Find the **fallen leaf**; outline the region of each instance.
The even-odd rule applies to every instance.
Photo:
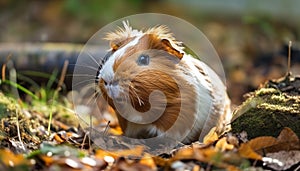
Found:
[[[121,150],[113,152],[116,154],[116,155],[125,157],[132,156],[141,157],[144,151],[144,147],[142,146],[136,146],[135,148],[127,150]]]
[[[58,143],[60,144],[64,142],[66,142],[57,134],[54,135],[54,140]]]
[[[127,162],[124,158],[120,158],[114,165],[112,169],[110,170],[116,171],[120,171],[118,170],[125,171],[152,171],[155,170],[146,165],[140,164],[142,163],[132,162]]]
[[[216,132],[216,127],[213,127],[205,137],[204,136],[203,143],[206,144],[211,144],[218,140],[218,134]]]
[[[112,159],[114,160],[118,158],[118,157],[115,153],[100,149],[98,149],[97,151],[96,149],[95,156],[97,159],[104,159],[106,162],[105,158],[107,158],[107,156],[114,158]]]
[[[253,150],[257,152],[262,152],[262,150],[267,149],[265,148],[273,146],[278,143],[277,142],[276,138],[275,138],[271,136],[265,136],[261,137],[257,137],[253,139],[252,138],[249,142],[245,143]]]
[[[160,166],[165,167],[169,166],[171,162],[170,159],[166,159],[158,156],[153,156],[152,158],[157,166]]]
[[[142,157],[144,151],[144,147],[142,146],[136,146],[135,148],[126,150],[110,151],[108,151],[100,149],[97,150],[95,156],[100,159],[104,159],[105,156],[110,156],[114,158],[115,159],[119,158],[120,157]]]
[[[221,138],[216,144],[215,147],[221,151],[230,150],[232,150],[234,147],[234,145],[227,143],[227,137],[225,137]]]
[[[15,154],[11,151],[8,149],[1,149],[0,152],[0,159],[1,163],[5,164],[6,166],[15,167],[19,165],[29,165],[29,163],[24,157],[22,154]]]
[[[244,143],[239,147],[238,151],[241,157],[247,158],[248,159],[261,160],[262,158],[262,156],[261,156],[254,151],[248,144]]]
[[[53,164],[54,160],[53,158],[45,155],[41,155],[40,157],[45,164],[45,166],[51,166],[49,165]]]
[[[271,136],[267,136],[257,137],[253,139],[246,143],[251,149],[261,154],[268,152],[276,152],[284,150],[287,151],[292,150],[296,150],[300,149],[300,143],[299,139],[295,133],[289,128],[288,129],[287,127],[283,129],[280,134],[277,138],[275,138]]]
[[[277,138],[277,144],[267,149],[268,152],[277,152],[283,150],[287,151],[292,150],[299,150],[300,148],[300,141],[298,137],[290,128],[286,127],[281,131],[280,135]]]
[[[118,127],[112,128],[109,129],[109,133],[115,135],[122,135],[123,134],[122,130],[120,126],[116,126]]]
[[[150,154],[146,153],[140,161],[139,163],[140,163],[144,165],[148,166],[152,169],[157,170],[157,168],[155,162]]]
[[[172,159],[173,160],[181,160],[194,159],[194,148],[182,148],[178,151],[177,151],[175,155]]]

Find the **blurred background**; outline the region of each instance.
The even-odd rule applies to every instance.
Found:
[[[300,74],[300,49],[297,41],[300,35],[300,23],[298,22],[300,1],[296,0],[267,0],[263,1],[257,0],[227,0],[226,2],[215,0],[187,0],[183,1],[177,0],[101,0],[47,0],[39,1],[0,0],[0,59],[5,59],[6,57],[2,51],[14,53],[14,50],[24,43],[30,43],[41,44],[49,42],[79,44],[78,49],[83,44],[97,31],[103,26],[120,18],[130,15],[149,12],[169,14],[183,19],[198,27],[208,38],[216,49],[224,65],[227,80],[228,92],[234,104],[237,105],[242,102],[244,94],[255,89],[267,79],[275,79],[284,76],[286,72],[288,43],[291,39],[293,42],[292,57],[292,70],[294,74]],[[16,60],[27,60],[30,62],[20,64],[27,65],[31,64],[30,58],[24,58],[20,57]]]

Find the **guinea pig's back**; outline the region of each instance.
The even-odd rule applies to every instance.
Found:
[[[189,142],[188,141],[196,138],[202,141],[204,137],[210,130],[212,128],[216,126],[217,132],[220,133],[224,131],[227,127],[231,119],[230,101],[227,95],[225,86],[218,75],[207,65],[200,60],[196,59],[189,55],[185,55],[182,59],[181,64],[180,64],[184,73],[191,83],[193,84],[192,87],[196,89],[197,107],[196,117],[196,121],[192,129],[187,137],[185,141]]]

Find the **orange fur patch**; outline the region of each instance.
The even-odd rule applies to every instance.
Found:
[[[132,100],[132,104],[138,112],[147,112],[150,108],[149,95],[154,91],[159,91],[163,92],[166,97],[167,106],[162,115],[158,120],[153,123],[163,130],[167,130],[174,124],[177,119],[180,109],[181,98],[180,95],[179,88],[176,82],[166,73],[156,70],[151,70],[139,73],[132,81],[132,83],[135,89],[137,94],[144,103],[140,105],[138,100],[135,96],[135,93],[131,92],[133,91],[131,88],[130,95]],[[164,103],[164,99],[153,99],[158,103]]]

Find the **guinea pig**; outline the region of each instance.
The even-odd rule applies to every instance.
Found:
[[[124,28],[120,28],[114,32],[107,33],[105,38],[110,44],[109,53],[102,59],[97,76],[97,85],[103,97],[115,111],[121,128],[125,136],[132,138],[151,138],[159,136],[166,136],[182,142],[186,144],[203,139],[203,135],[207,134],[211,128],[216,127],[217,132],[223,132],[228,126],[231,118],[230,101],[226,92],[226,87],[214,71],[207,65],[186,52],[182,43],[176,40],[173,35],[166,26],[161,25],[145,30],[140,30],[132,29],[127,22],[123,22]]]

